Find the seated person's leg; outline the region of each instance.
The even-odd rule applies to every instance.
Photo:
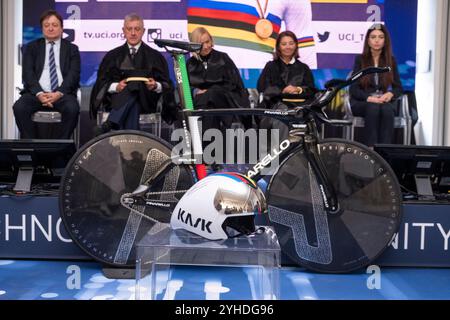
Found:
[[[372,146],[378,142],[379,110],[379,105],[362,101],[352,101],[351,104],[352,112],[354,116],[360,117],[364,117],[365,127],[361,129],[363,130],[363,136],[360,142],[361,142],[368,146]]]
[[[381,116],[380,119],[379,142],[388,144],[392,143],[393,138],[394,134],[394,129],[395,107],[396,107],[395,103],[384,103],[380,109]]]
[[[128,108],[128,112],[123,122],[123,125],[121,129],[127,129],[140,130],[140,121],[139,123],[140,112],[141,108],[139,103],[136,100],[136,102],[129,106]]]
[[[260,145],[261,149],[259,153],[260,159],[266,155],[271,154],[274,148],[278,149],[280,142],[288,138],[289,134],[289,130],[288,126],[281,121],[273,118],[266,117],[261,120],[260,125],[260,129],[266,129],[267,142],[263,140],[265,136],[261,136],[261,141]],[[288,107],[284,103],[280,102],[271,106],[271,109],[282,110],[288,110]]]
[[[14,103],[13,108],[15,119],[21,135],[21,139],[37,139],[36,128],[35,123],[31,120],[32,114],[42,108],[41,103],[37,97],[29,93],[23,95]]]
[[[356,116],[361,117],[365,117],[367,106],[367,102],[359,101],[352,101],[351,103],[351,107],[353,115]]]
[[[366,111],[364,118],[365,123],[364,132],[365,140],[364,142],[367,146],[372,147],[379,142],[378,139],[380,127],[380,110],[382,106],[381,104],[371,103],[367,103]]]
[[[236,161],[236,151],[237,139],[235,139],[233,130],[227,134],[227,129],[233,129],[232,126],[234,118],[233,116],[221,116],[214,119],[217,121],[215,125],[217,129],[219,129],[223,137],[223,156],[225,164],[234,164]]]
[[[129,100],[126,103],[119,107],[113,107],[110,112],[108,119],[109,125],[112,127],[109,129],[130,129],[139,130],[139,115],[140,107],[137,101],[137,97],[133,96],[129,96]],[[137,114],[137,119],[135,118]]]
[[[207,154],[204,154],[204,159],[208,165],[214,164],[223,164],[225,161],[225,152],[226,138],[222,131],[220,131],[220,120],[215,117],[202,117],[200,122],[201,126],[202,141],[202,145],[203,151]],[[216,140],[217,137],[220,140]],[[207,132],[209,129],[211,131]],[[214,129],[216,131],[212,131]],[[217,135],[221,135],[218,137]]]
[[[273,128],[272,126],[273,122],[271,118],[265,117],[260,117],[260,119],[258,131],[258,153],[257,157],[258,161],[268,154],[271,148],[270,145],[270,141],[271,133]]]
[[[72,133],[76,126],[78,121],[78,117],[80,110],[79,104],[78,103],[76,97],[72,95],[66,94],[57,101],[54,105],[54,109],[60,112],[62,116],[62,120],[61,124],[57,133],[57,137],[63,139],[70,139]]]

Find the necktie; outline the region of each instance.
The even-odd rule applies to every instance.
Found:
[[[132,47],[130,48],[131,52],[131,58],[134,62],[134,60],[136,53],[136,48],[134,47]]]
[[[53,41],[49,43],[51,44],[49,55],[49,63],[50,75],[51,91],[54,92],[58,87],[58,78],[56,68],[54,52],[54,47],[55,43]]]

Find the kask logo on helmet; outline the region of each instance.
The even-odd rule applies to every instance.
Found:
[[[193,223],[192,216],[191,214],[180,208],[179,209],[177,219],[184,223],[185,224],[195,228],[201,228],[202,231],[207,231],[208,233],[212,233],[210,229],[210,227],[212,223],[212,221],[208,221],[202,218],[197,218],[195,222],[196,223]]]

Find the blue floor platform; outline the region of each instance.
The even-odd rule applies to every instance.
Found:
[[[59,216],[57,197],[0,197],[0,300],[77,300],[110,299],[135,300],[135,280],[113,280],[103,277],[101,265],[90,260],[69,238]],[[450,300],[450,204],[406,203],[404,207],[404,217],[398,234],[391,245],[375,263],[382,265],[379,277],[369,271],[363,270],[350,274],[321,274],[308,272],[303,269],[282,267],[280,274],[280,294],[278,298],[282,300],[392,300],[439,299]],[[248,268],[228,268],[182,267],[174,267],[171,275],[170,290],[160,289],[156,298],[162,300],[207,300],[211,299],[232,300],[251,300],[254,296],[254,278]],[[143,285],[141,289],[141,296],[150,290]]]
[[[287,300],[418,300],[427,300],[431,299],[450,300],[450,268],[381,268],[380,276],[374,281],[374,274],[363,270],[350,274],[318,274],[301,269],[283,267],[280,273],[280,300]],[[103,276],[100,265],[94,262],[66,261],[8,260],[0,260],[0,300],[135,300],[135,280],[118,280],[108,279]],[[171,286],[175,290],[159,292],[158,299],[173,300],[248,300],[252,299],[252,284],[248,273],[253,271],[248,268],[206,268],[179,266],[172,269]],[[142,285],[141,293],[149,289]]]

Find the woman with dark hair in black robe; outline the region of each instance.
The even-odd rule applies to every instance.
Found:
[[[267,63],[259,78],[257,87],[258,91],[263,94],[262,107],[270,109],[281,109],[286,110],[293,105],[292,102],[286,102],[286,100],[295,101],[294,105],[300,105],[309,99],[313,97],[316,92],[313,75],[309,67],[299,60],[297,35],[290,31],[283,31],[278,37],[276,43],[276,51],[274,54],[274,60]],[[278,129],[282,140],[288,137],[288,130],[287,126],[277,120],[273,120],[269,118],[261,118],[260,125],[260,129]]]

